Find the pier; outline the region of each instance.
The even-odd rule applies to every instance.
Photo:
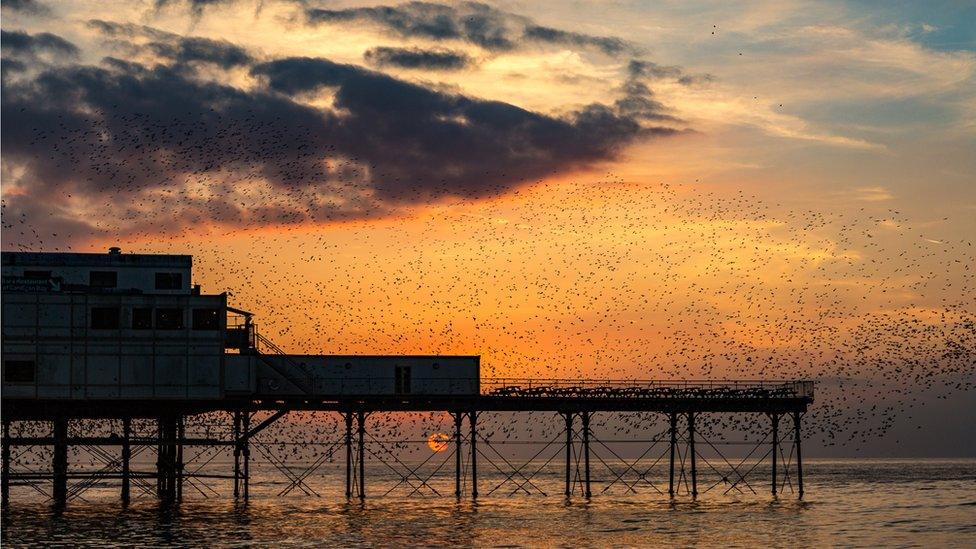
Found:
[[[95,486],[117,481],[122,502],[149,494],[167,501],[180,501],[188,488],[205,495],[219,494],[207,483],[228,482],[235,498],[249,499],[252,460],[260,456],[288,479],[281,496],[296,491],[313,494],[306,481],[327,458],[325,453],[298,470],[259,442],[259,434],[292,413],[337,414],[344,431],[332,442],[307,438],[296,443],[330,445],[345,452],[345,497],[365,499],[371,486],[367,465],[379,463],[400,477],[396,487],[409,487],[408,494],[446,495],[388,446],[403,442],[377,439],[373,419],[419,412],[446,414],[454,431],[437,442],[440,451],[451,450],[431,475],[445,469],[453,456],[455,497],[547,493],[534,481],[543,469],[498,451],[507,442],[485,435],[479,427],[495,414],[510,414],[519,421],[533,412],[558,416],[558,432],[544,440],[527,441],[539,447],[534,457],[548,464],[564,462],[565,497],[594,498],[594,466],[600,466],[604,492],[612,486],[647,487],[669,497],[696,497],[715,489],[758,492],[749,477],[761,462],[770,464],[769,492],[776,497],[786,488],[802,498],[801,420],[814,398],[812,381],[682,381],[518,379],[482,378],[480,356],[418,355],[290,355],[259,331],[254,314],[228,305],[228,294],[205,294],[191,282],[192,257],[180,255],[124,254],[114,247],[105,254],[3,252],[2,501],[10,502],[10,487],[26,487],[61,507]],[[620,457],[593,422],[636,413],[653,415],[667,427],[637,439],[646,448],[636,461]],[[709,418],[748,415],[763,435],[745,443],[753,450],[736,464],[719,449],[730,441],[711,440],[702,429]],[[209,472],[187,455],[190,448],[230,452],[234,461],[227,471]],[[72,450],[85,450],[101,467],[93,472],[71,466]],[[198,417],[215,417],[218,424],[202,435],[186,428]],[[479,466],[501,476],[501,484],[482,486]],[[648,478],[659,464],[668,463],[667,481]],[[136,469],[133,462],[151,455],[156,458],[152,469]],[[702,464],[719,482],[701,486]],[[17,464],[24,455],[34,455],[29,468]],[[650,468],[639,459],[656,456]]]
[[[789,484],[799,498],[803,496],[803,470],[801,448],[801,419],[813,400],[813,382],[698,382],[484,379],[481,394],[470,396],[344,396],[340,398],[228,399],[220,402],[198,401],[169,402],[164,406],[150,402],[95,402],[17,401],[4,403],[3,440],[3,498],[8,502],[10,485],[29,485],[49,495],[54,504],[63,504],[89,482],[117,479],[122,501],[129,501],[133,483],[154,482],[153,491],[160,499],[181,500],[185,483],[198,479],[223,479],[233,484],[233,497],[249,499],[251,440],[263,430],[291,412],[308,411],[340,414],[346,429],[341,441],[344,450],[346,498],[367,498],[366,459],[381,459],[378,455],[367,456],[366,448],[370,416],[387,413],[439,411],[449,413],[455,427],[449,442],[453,445],[455,496],[479,497],[479,460],[505,473],[521,493],[532,493],[533,472],[486,450],[491,443],[478,432],[479,418],[490,413],[556,412],[566,425],[555,439],[540,443],[542,452],[564,455],[565,496],[593,497],[591,482],[591,446],[600,442],[591,429],[592,416],[647,411],[666,417],[667,431],[659,440],[665,449],[661,457],[668,466],[667,497],[680,497],[682,490],[693,499],[699,496],[699,463],[703,456],[695,425],[706,415],[736,413],[755,414],[768,424],[768,436],[755,443],[755,450],[770,466],[769,492],[774,496],[783,489],[783,467],[792,468],[795,482]],[[223,475],[188,472],[183,461],[184,447],[226,446],[233,450],[234,468]],[[231,439],[186,437],[182,426],[188,416],[218,412],[232,419]],[[50,447],[53,455],[50,472],[12,472],[9,465],[12,447]],[[67,459],[69,446],[81,446],[118,456],[106,461],[113,466],[97,473],[73,474]],[[115,420],[123,425],[121,436],[68,436],[67,424],[73,420]],[[52,436],[10,437],[11,422],[48,422]],[[129,463],[134,448],[157,453],[156,470],[133,472]],[[153,421],[157,428],[150,436],[132,437],[129,425],[139,419]],[[746,482],[747,471],[725,459],[731,486]],[[301,475],[282,468],[294,489],[303,486]],[[411,481],[409,467],[405,467],[400,481]],[[788,464],[782,451],[785,444],[792,459]],[[256,423],[253,418],[263,412],[264,419]],[[708,446],[716,452],[721,440]],[[417,476],[415,488],[425,480]],[[616,470],[617,483],[624,477]],[[305,472],[311,475],[315,462]]]

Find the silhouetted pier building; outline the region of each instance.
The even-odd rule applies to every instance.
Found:
[[[139,478],[153,477],[160,498],[180,498],[184,480],[183,447],[187,445],[232,445],[234,496],[248,497],[250,438],[292,410],[333,411],[343,415],[345,423],[346,496],[366,497],[364,440],[370,412],[447,411],[454,417],[455,494],[462,496],[462,447],[466,439],[470,453],[470,494],[478,497],[478,440],[478,415],[486,412],[552,411],[565,419],[566,495],[571,495],[572,451],[581,446],[581,493],[590,498],[590,417],[595,412],[659,412],[669,418],[669,495],[675,496],[675,457],[681,445],[690,462],[690,496],[698,496],[695,419],[699,414],[743,412],[769,415],[771,426],[772,493],[776,494],[780,420],[785,417],[791,422],[797,485],[802,498],[801,417],[813,399],[812,382],[657,382],[586,380],[568,381],[481,379],[478,356],[288,355],[259,333],[252,313],[228,306],[227,294],[207,295],[191,283],[192,257],[185,255],[125,254],[113,247],[107,254],[2,252],[2,330],[3,377],[2,497],[8,502],[10,482],[33,484],[51,480],[53,501],[64,504],[71,474],[67,447],[74,444],[119,448],[119,469],[100,477],[120,479],[123,501],[128,501],[135,472],[129,467],[133,445],[149,445],[157,450],[156,470]],[[187,438],[183,428],[186,416],[223,411],[233,416],[233,440]],[[10,447],[42,444],[53,448],[50,472],[12,473]],[[122,436],[69,437],[68,422],[77,419],[109,419],[122,421]],[[9,430],[14,421],[51,422],[51,436],[12,437]],[[157,426],[153,439],[131,437],[133,419],[153,419]],[[260,423],[251,424],[255,412],[274,412]]]

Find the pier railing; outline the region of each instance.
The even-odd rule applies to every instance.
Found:
[[[489,396],[553,397],[581,396],[594,397],[647,398],[693,398],[697,397],[710,398],[718,397],[729,398],[814,398],[814,383],[810,381],[730,380],[667,380],[609,380],[490,378],[481,380],[481,394]]]
[[[627,380],[496,378],[479,379],[445,377],[413,378],[408,387],[396,388],[392,380],[384,378],[313,378],[309,380],[310,394],[321,395],[382,395],[405,396],[443,395],[536,398],[563,398],[570,397],[593,398],[718,398],[734,399],[803,398],[812,401],[814,394],[814,381],[722,380]]]

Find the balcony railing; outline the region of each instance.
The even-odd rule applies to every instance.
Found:
[[[726,380],[694,381],[542,379],[504,378],[479,379],[454,377],[413,377],[407,386],[397,386],[393,377],[346,377],[341,375],[322,377],[315,376],[313,370],[310,382],[313,395],[438,395],[510,397],[554,398],[558,397],[613,398],[736,398],[751,399],[774,398],[800,398],[813,399],[814,381]]]
[[[814,381],[732,380],[689,380],[671,381],[649,380],[604,380],[495,378],[481,381],[481,394],[493,396],[556,397],[579,396],[613,398],[803,398],[813,399]]]

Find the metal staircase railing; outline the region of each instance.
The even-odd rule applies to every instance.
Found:
[[[313,394],[313,381],[311,373],[303,366],[293,360],[279,347],[254,329],[254,349],[256,357],[306,394]],[[289,368],[283,367],[274,360],[268,358],[273,355],[278,356]],[[296,377],[293,372],[301,372],[302,377]],[[271,353],[262,353],[262,347],[266,348]]]

